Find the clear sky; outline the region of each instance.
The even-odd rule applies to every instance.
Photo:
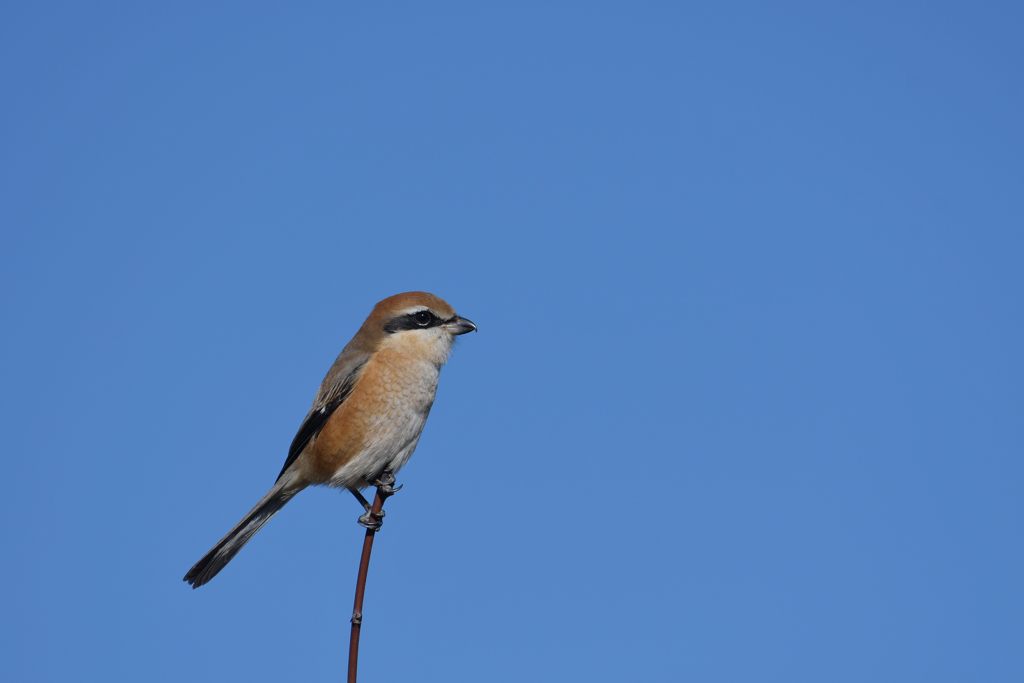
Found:
[[[358,508],[349,495],[321,488],[300,494],[208,587],[192,592],[180,577],[271,485],[325,370],[377,299],[402,290],[425,289],[445,297],[481,331],[461,339],[444,374],[434,411],[377,543],[367,594],[361,681],[1015,682],[1024,680],[1024,410],[1024,219],[1024,47],[1019,3],[347,2],[309,3],[6,3],[0,18],[0,356],[3,450],[0,679],[7,681],[340,681],[359,545]]]

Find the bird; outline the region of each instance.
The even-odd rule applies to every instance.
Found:
[[[370,514],[370,504],[359,491],[375,484],[389,494],[401,487],[393,487],[394,475],[406,464],[416,447],[434,401],[441,368],[446,363],[456,337],[478,329],[472,321],[458,315],[446,301],[428,292],[416,291],[397,294],[379,301],[327,372],[309,410],[290,445],[287,458],[273,486],[253,508],[186,573],[183,580],[196,589],[215,577],[264,524],[297,494],[309,486],[324,485],[346,489],[356,497],[366,512],[357,521],[369,529],[379,529],[382,516]]]

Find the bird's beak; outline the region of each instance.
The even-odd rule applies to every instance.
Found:
[[[472,321],[456,315],[455,317],[445,322],[443,326],[452,335],[459,335],[478,330],[476,326]]]

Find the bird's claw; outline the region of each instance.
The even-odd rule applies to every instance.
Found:
[[[375,531],[379,531],[382,526],[385,514],[383,510],[375,514],[370,511],[368,511],[362,515],[356,520],[358,524],[369,530]]]
[[[376,532],[381,528],[384,516],[384,511],[375,512],[366,500],[354,487],[351,491],[363,505],[366,511],[357,521],[359,525]],[[402,487],[401,485],[395,486],[395,478],[393,472],[385,471],[371,483],[377,487],[377,494],[382,501],[398,492]]]
[[[403,485],[394,486],[395,480],[394,475],[390,472],[385,472],[382,476],[375,480],[373,484],[384,498],[389,497],[400,491],[403,487]]]

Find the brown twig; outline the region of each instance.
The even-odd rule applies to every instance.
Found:
[[[363,602],[371,552],[376,530],[368,527],[365,534],[357,579],[353,611],[351,619],[351,628],[348,669],[348,683],[356,683],[359,639],[361,630]],[[370,519],[379,522],[383,517],[383,505],[386,498],[391,495],[391,491],[385,492],[382,487],[378,486],[375,497],[368,514]]]

